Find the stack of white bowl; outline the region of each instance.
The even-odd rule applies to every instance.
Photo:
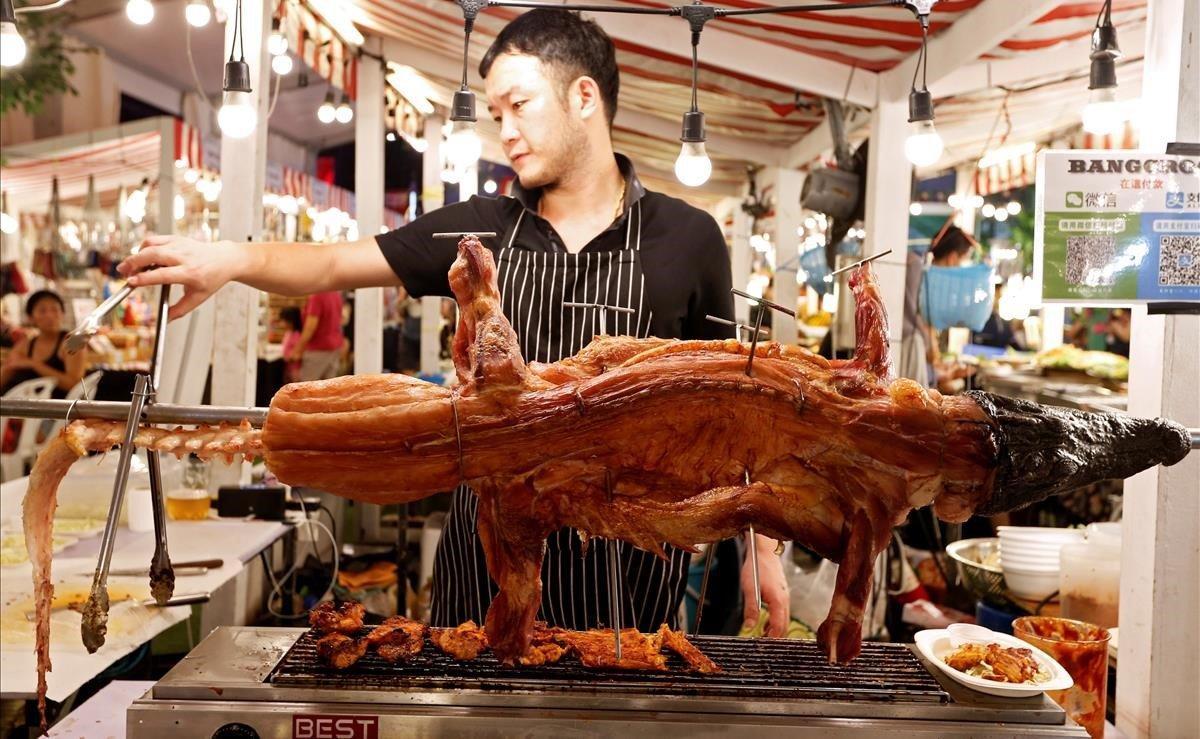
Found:
[[[1034,600],[1041,600],[1053,594],[1059,587],[1061,547],[1084,541],[1084,531],[1080,529],[1004,526],[998,527],[1001,565],[1008,588],[1016,597]]]

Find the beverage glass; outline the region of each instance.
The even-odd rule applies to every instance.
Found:
[[[1048,695],[1065,710],[1072,719],[1086,730],[1093,739],[1100,739],[1104,736],[1107,689],[1109,631],[1091,623],[1055,617],[1029,616],[1013,620],[1013,634],[1020,639],[1044,651],[1056,660],[1073,678],[1075,685],[1064,691],[1047,691]]]

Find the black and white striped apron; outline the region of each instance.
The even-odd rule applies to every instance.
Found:
[[[504,312],[514,327],[525,361],[553,362],[575,354],[601,332],[598,310],[563,306],[564,302],[597,303],[634,309],[634,313],[609,311],[607,333],[614,335],[649,336],[651,313],[645,302],[645,285],[640,263],[641,205],[639,200],[627,212],[625,249],[573,254],[514,248],[524,217],[524,210],[501,240],[503,246],[497,253],[498,278]],[[577,532],[565,527],[549,537],[542,571],[543,595],[538,618],[558,627],[584,629],[609,626],[608,546],[618,546],[624,583],[621,624],[652,632],[664,623],[676,628],[677,613],[686,585],[689,553],[664,543],[668,561],[625,543],[591,538],[584,554]],[[454,626],[471,619],[481,624],[498,589],[487,573],[483,548],[475,531],[478,498],[463,484],[452,495],[451,509],[436,552],[433,574],[431,625]]]

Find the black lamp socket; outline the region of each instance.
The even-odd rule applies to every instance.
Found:
[[[1088,90],[1116,88],[1118,86],[1115,68],[1115,58],[1105,55],[1094,55],[1091,60]]]
[[[12,0],[0,0],[0,22],[5,23],[16,23],[16,17],[14,7]]]
[[[476,117],[475,112],[476,106],[474,93],[468,90],[463,89],[455,92],[452,101],[450,121],[465,121],[476,122]]]
[[[248,63],[243,60],[229,60],[225,66],[223,91],[228,92],[252,92],[251,75]]]
[[[698,143],[706,141],[705,122],[705,116],[703,112],[699,111],[687,111],[683,116],[681,141],[688,143]]]
[[[927,90],[914,90],[910,93],[909,100],[909,122],[928,121],[934,120],[934,104],[931,93]]]

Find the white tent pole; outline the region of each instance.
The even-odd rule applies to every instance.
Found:
[[[772,241],[776,251],[776,273],[774,283],[774,301],[795,312],[798,306],[798,288],[796,277],[798,268],[799,237],[797,232],[802,222],[800,200],[800,193],[804,178],[804,174],[796,170],[775,167],[771,170],[774,181],[775,214]],[[772,338],[780,343],[795,345],[798,339],[798,331],[795,318],[775,311],[772,316]]]
[[[899,355],[905,290],[909,213],[912,168],[904,153],[904,146],[908,131],[906,100],[887,100],[881,99],[872,113],[868,162],[865,219],[866,238],[863,256],[869,256],[891,249],[891,253],[872,263],[889,318],[890,358],[894,369],[899,367]]]
[[[731,258],[732,284],[737,289],[746,290],[749,280],[752,258],[750,242],[752,219],[741,207],[741,199],[737,199],[732,210]],[[735,320],[744,324],[749,323],[749,304],[741,299],[735,301]]]
[[[268,0],[242,3],[242,23],[245,57],[250,68],[252,85],[250,102],[258,111],[258,124],[253,134],[241,139],[223,136],[221,142],[220,237],[225,240],[244,244],[258,238],[263,218],[262,201],[265,180],[267,121],[270,75],[265,45],[272,3]],[[259,292],[239,283],[230,283],[215,295],[215,329],[212,362],[211,402],[216,405],[253,406],[255,399],[259,313]],[[238,483],[243,465],[238,461],[229,467],[214,466],[211,486]],[[233,43],[234,22],[225,25],[225,50]]]
[[[426,213],[441,207],[444,203],[444,188],[441,178],[441,151],[443,118],[435,115],[426,118],[424,122],[424,138],[428,146],[423,155],[422,170],[422,204]],[[439,366],[442,298],[437,296],[422,297],[421,306],[420,370],[424,375],[433,375],[438,372]]]
[[[355,125],[355,193],[356,217],[360,238],[374,238],[383,224],[384,196],[384,141],[385,129],[384,114],[385,73],[382,62],[365,55],[359,59]],[[374,287],[355,290],[354,345],[354,374],[375,374],[383,372],[383,288]],[[379,54],[383,46],[378,38],[368,38],[363,47],[364,51]]]
[[[1196,626],[1200,623],[1200,551],[1197,547],[1196,528],[1200,514],[1200,453],[1194,452],[1175,467],[1155,467],[1125,481],[1117,697],[1117,726],[1129,737],[1200,736],[1200,704],[1196,700],[1196,685],[1200,683],[1200,664],[1194,647]],[[1200,142],[1200,42],[1195,29],[1200,27],[1200,0],[1149,0],[1141,108],[1156,112],[1143,120],[1141,150],[1160,154],[1169,141]],[[1200,426],[1200,395],[1196,378],[1200,376],[1200,316],[1150,316],[1143,306],[1132,312],[1129,411],[1134,416],[1164,416],[1190,427]]]

